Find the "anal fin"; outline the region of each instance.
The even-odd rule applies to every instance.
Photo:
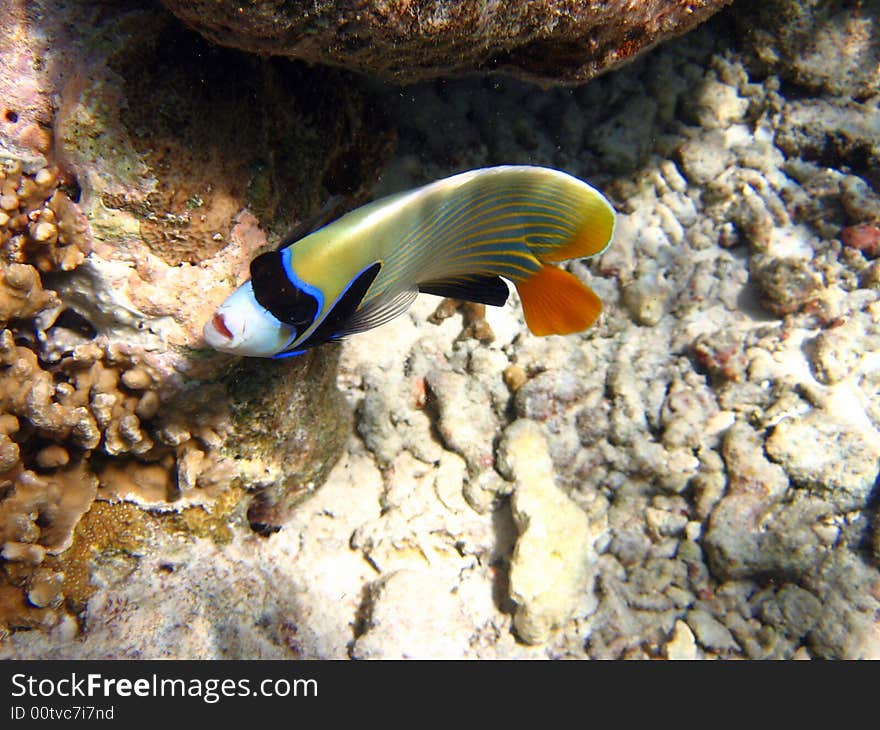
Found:
[[[504,280],[497,276],[466,276],[447,280],[426,282],[419,285],[419,291],[423,293],[494,306],[504,306],[509,293],[508,287]]]
[[[539,336],[555,334],[564,335],[581,331],[592,325],[602,311],[601,301],[593,291],[570,273],[551,265],[544,265],[538,273],[528,279],[515,282],[520,297],[527,325],[532,333]]]

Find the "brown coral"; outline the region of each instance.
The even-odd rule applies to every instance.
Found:
[[[0,245],[3,249],[5,262],[16,263],[30,263],[43,272],[58,270],[69,271],[81,264],[89,250],[88,223],[76,205],[59,188],[59,173],[55,167],[45,167],[32,174],[25,174],[20,160],[6,159],[0,170]]]
[[[82,515],[88,510],[96,494],[97,480],[82,464],[52,474],[40,475],[28,470],[22,470],[8,482],[6,498],[0,504],[0,542],[3,546],[3,555],[8,560],[22,559],[33,562],[39,556],[39,552],[27,551],[26,545],[35,545],[52,554],[60,553],[70,547],[74,528]]]
[[[244,521],[242,470],[260,474],[245,485],[263,489],[252,506],[252,522],[262,530],[276,529],[294,503],[313,491],[333,461],[311,464],[312,443],[326,443],[335,452],[342,433],[334,408],[314,414],[314,422],[294,414],[312,410],[307,401],[313,391],[300,389],[304,368],[314,371],[308,382],[320,378],[324,389],[334,389],[335,369],[322,353],[267,372],[246,363],[233,370],[230,383],[183,380],[159,353],[88,332],[72,336],[58,334],[77,323],[56,292],[43,287],[43,275],[78,267],[89,248],[89,229],[77,206],[58,189],[59,175],[49,167],[27,175],[19,165],[7,165],[5,179],[17,192],[7,193],[0,273],[0,634],[20,628],[46,628],[60,619],[62,609],[80,611],[90,593],[88,551],[74,541],[94,540],[103,520],[117,521],[116,507],[128,515],[126,501],[163,512],[194,512],[168,520],[167,529],[193,528],[189,532],[221,538],[229,531],[225,524],[235,512]],[[282,441],[297,454],[275,473],[264,472],[260,459],[265,440]],[[247,415],[258,406],[279,421],[266,433],[252,430]],[[265,385],[269,376],[282,379],[289,412],[277,409],[277,393],[267,395]],[[231,459],[222,454],[231,432],[240,434]],[[86,515],[94,513],[88,531],[76,531]],[[300,428],[285,430],[284,422],[300,423]],[[252,393],[241,380],[250,376]],[[162,407],[173,398],[174,409]]]
[[[0,172],[0,251],[0,343],[0,579],[0,632],[52,625],[66,593],[62,574],[44,566],[47,557],[70,549],[77,524],[99,496],[113,500],[126,499],[164,506],[198,487],[211,487],[231,476],[217,450],[222,441],[209,408],[197,419],[190,414],[162,417],[159,388],[164,378],[147,354],[127,346],[98,341],[82,342],[63,351],[55,364],[40,359],[33,329],[35,319],[43,315],[50,323],[60,321],[61,301],[55,292],[44,288],[40,272],[68,271],[80,265],[89,249],[89,227],[78,207],[59,188],[59,176],[55,168],[43,168],[29,175],[18,161],[7,161]]]
[[[125,551],[119,525],[128,519],[138,529],[151,509],[150,525],[218,539],[245,521],[246,503],[257,492],[251,523],[275,530],[296,502],[316,490],[340,452],[347,426],[335,382],[335,352],[318,352],[274,368],[245,362],[237,365],[204,347],[201,327],[213,308],[247,276],[249,260],[328,194],[343,193],[356,205],[376,182],[369,173],[389,152],[393,137],[381,111],[372,111],[369,95],[350,74],[272,62],[260,63],[208,45],[159,8],[105,5],[99,19],[90,5],[8,2],[8,22],[0,28],[0,77],[0,273],[0,510],[4,516],[0,547],[0,631],[46,626],[85,607],[95,551]],[[74,541],[60,556],[49,553],[48,535],[58,547]],[[89,489],[65,494],[75,476]]]

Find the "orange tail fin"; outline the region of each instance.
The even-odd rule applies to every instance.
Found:
[[[601,301],[595,293],[570,273],[550,265],[544,265],[537,274],[526,280],[515,282],[521,301],[527,325],[532,333],[539,336],[554,334],[570,334],[584,330],[595,322],[602,310]]]

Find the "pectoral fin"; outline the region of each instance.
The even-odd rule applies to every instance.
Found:
[[[323,320],[305,340],[295,345],[296,351],[281,353],[281,356],[291,356],[328,341],[339,338],[354,331],[360,331],[350,329],[352,321],[356,316],[356,312],[370,286],[375,279],[382,265],[377,262],[368,267],[357,276],[343,293]]]

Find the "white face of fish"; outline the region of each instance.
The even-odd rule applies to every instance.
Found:
[[[261,357],[271,357],[283,349],[293,338],[295,331],[291,327],[280,322],[255,300],[250,280],[232,294],[218,308],[212,318],[204,325],[204,338],[207,344],[219,351],[237,355]]]

